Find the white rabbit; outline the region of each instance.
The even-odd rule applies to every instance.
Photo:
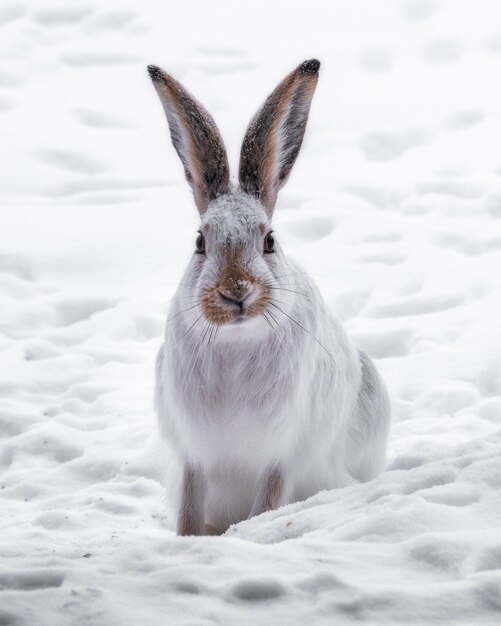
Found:
[[[278,191],[286,181],[301,146],[320,64],[316,59],[303,62],[276,87],[249,125],[242,144],[238,186],[230,184],[228,162],[222,139],[210,114],[175,80],[156,66],[148,69],[167,116],[173,143],[183,165],[201,218],[193,256],[172,302],[156,369],[156,406],[160,428],[179,461],[178,534],[222,533],[232,524],[284,504],[304,499],[320,491],[371,479],[384,469],[390,414],[387,392],[370,359],[352,345],[341,326],[328,309],[312,280],[284,255],[270,225]]]

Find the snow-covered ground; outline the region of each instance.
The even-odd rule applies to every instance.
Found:
[[[0,9],[0,620],[1,626],[137,625],[413,623],[500,624],[501,614],[501,10],[498,0],[394,0],[195,2],[60,0],[56,3],[1,0]],[[394,418],[390,439],[388,471],[370,483],[321,494],[235,526],[223,538],[177,538],[164,500],[152,402],[154,355],[161,341],[167,307],[194,241],[196,213],[157,98],[144,69],[147,63],[159,64],[182,81],[212,112],[227,143],[234,170],[243,132],[253,112],[277,82],[303,59],[319,57],[323,64],[303,149],[290,181],[279,198],[275,230],[284,248],[314,276],[328,301],[355,340],[375,358],[391,392]]]

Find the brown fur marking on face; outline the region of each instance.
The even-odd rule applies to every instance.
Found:
[[[218,282],[215,286],[204,291],[201,298],[202,311],[207,320],[217,325],[221,325],[233,322],[240,316],[240,311],[233,306],[226,304],[221,297],[221,293],[231,297],[240,298],[244,296],[250,288],[254,290],[259,289],[258,297],[244,312],[249,317],[255,317],[263,313],[270,299],[270,290],[269,286],[252,275],[242,264],[240,250],[227,251],[225,263]]]
[[[316,87],[320,63],[314,59],[303,63],[292,72],[278,85],[252,120],[246,132],[241,150],[239,178],[242,189],[260,200],[270,216],[275,205],[278,191],[287,179],[300,149],[304,135],[312,97]]]

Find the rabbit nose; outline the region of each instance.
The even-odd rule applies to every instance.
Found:
[[[244,285],[240,285],[235,289],[224,288],[218,287],[217,290],[225,303],[238,304],[242,310],[244,303],[253,290],[253,285],[249,283]]]

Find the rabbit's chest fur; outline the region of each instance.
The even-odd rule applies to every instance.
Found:
[[[200,349],[196,338],[180,341],[174,329],[167,333],[157,374],[162,390],[161,426],[185,460],[199,463],[208,468],[229,465],[262,469],[275,460],[288,463],[311,448],[310,462],[322,464],[344,437],[344,427],[355,399],[352,391],[358,387],[359,367],[355,352],[334,320],[327,318],[318,320],[318,329],[325,328],[321,346],[300,328],[289,328],[288,332],[255,334],[243,332],[241,337],[231,335],[207,346],[201,357],[189,359],[189,355]]]

